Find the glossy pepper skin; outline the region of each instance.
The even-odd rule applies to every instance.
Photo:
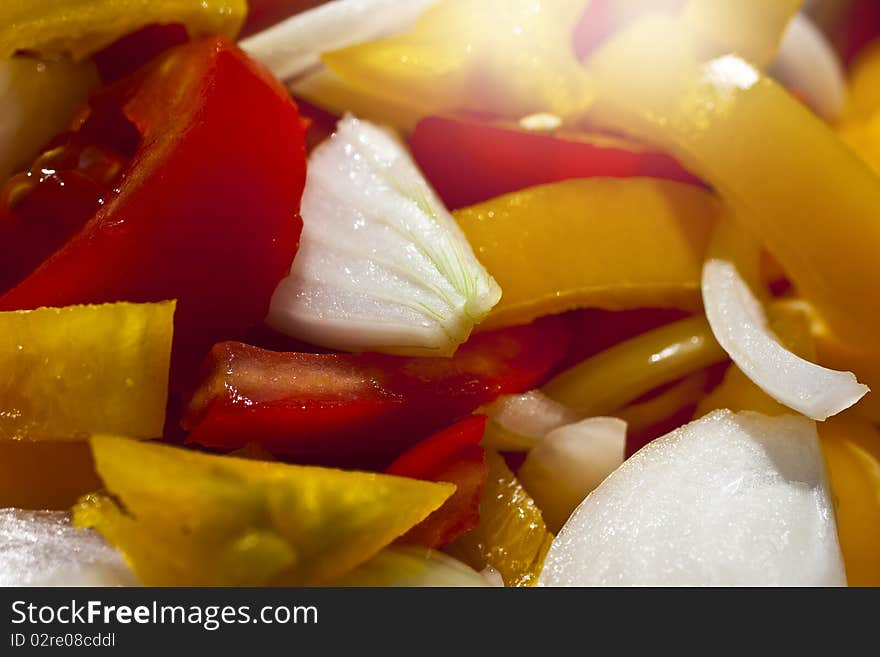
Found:
[[[804,298],[813,303],[833,336],[856,351],[878,352],[877,329],[880,325],[880,260],[880,178],[838,139],[831,129],[782,88],[738,56],[727,55],[702,63],[696,55],[688,34],[672,21],[644,20],[613,39],[589,61],[600,92],[593,118],[600,123],[661,146],[712,186],[741,219],[744,228],[760,239],[782,266]],[[651,62],[650,75],[646,74],[646,62]]]
[[[439,548],[449,543],[461,534],[475,527],[479,521],[479,504],[488,473],[484,450],[480,445],[486,429],[487,415],[472,415],[438,432],[415,445],[399,457],[387,469],[385,473],[430,481],[450,482],[456,485],[456,491],[442,506],[399,539],[399,543],[419,545],[431,548]]]
[[[565,355],[571,338],[568,321],[561,317],[548,317],[532,324],[474,336],[450,358],[399,357],[374,354],[318,354],[273,352],[239,343],[222,343],[214,347],[205,365],[205,377],[190,404],[183,426],[190,431],[189,441],[211,448],[236,449],[253,440],[275,455],[338,466],[384,468],[403,451],[425,437],[504,393],[525,391],[539,384]]]
[[[281,85],[224,38],[209,38],[174,49],[145,69],[109,88],[92,101],[92,114],[82,125],[93,131],[120,121],[132,125],[140,139],[133,159],[123,174],[117,190],[74,236],[10,292],[0,298],[0,309],[7,310],[124,300],[139,301],[178,300],[172,368],[174,374],[195,375],[202,359],[216,341],[236,337],[264,318],[273,289],[288,270],[297,247],[301,224],[298,211],[305,178],[304,129],[296,108]],[[175,379],[179,388],[189,382]]]
[[[454,210],[534,186],[577,178],[606,177],[620,178],[644,176],[699,184],[699,181],[668,156],[622,140],[596,135],[592,137],[576,135],[571,136],[531,132],[509,125],[502,125],[444,117],[428,117],[418,123],[409,141],[415,160],[449,209]]]

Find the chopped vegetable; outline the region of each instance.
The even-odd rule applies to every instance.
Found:
[[[385,471],[389,474],[431,481],[445,481],[456,485],[456,492],[439,508],[397,541],[401,543],[436,548],[444,546],[461,534],[475,527],[479,520],[479,503],[487,479],[487,469],[483,449],[480,445],[486,426],[486,416],[470,416],[422,441],[397,458]]]
[[[517,473],[518,478],[540,509],[548,529],[552,532],[558,532],[571,514],[591,491],[624,462],[627,424],[618,418],[594,417],[555,429],[543,437],[529,452]]]
[[[335,579],[374,556],[377,552],[440,506],[455,491],[451,484],[425,482],[379,474],[280,464],[214,456],[162,445],[144,443],[102,435],[91,439],[97,469],[109,493],[86,496],[73,510],[76,526],[95,528],[123,552],[138,578],[146,585],[315,585]]]
[[[852,373],[830,370],[803,359],[786,349],[769,331],[764,310],[732,263],[721,259],[711,258],[705,265],[703,275],[703,296],[707,317],[715,337],[743,373],[777,401],[815,420],[824,420],[853,405],[870,390],[858,382]]]
[[[189,441],[211,447],[233,449],[255,440],[272,453],[327,463],[387,466],[399,453],[421,439],[504,394],[531,389],[544,380],[565,354],[571,338],[566,320],[547,317],[531,325],[478,334],[461,347],[452,359],[406,358],[374,354],[361,355],[286,353],[272,352],[231,342],[215,347],[206,366],[207,375],[192,400],[185,425],[190,430]]]
[[[653,389],[709,366],[726,360],[726,354],[713,337],[710,326],[702,316],[696,316],[666,325],[620,343],[559,374],[544,386],[544,392],[552,398],[587,415],[609,415]]]
[[[21,51],[28,51],[49,58],[56,58],[69,55],[81,60],[140,27],[157,23],[184,23],[193,37],[220,33],[231,38],[235,37],[245,16],[247,6],[245,0],[4,0],[0,8],[0,59]]]
[[[489,475],[480,505],[480,524],[474,529],[460,537],[448,547],[448,552],[476,569],[493,568],[500,573],[506,586],[533,586],[536,582],[553,537],[547,530],[540,511],[498,453],[488,450],[486,454]]]
[[[402,145],[388,133],[368,123],[350,117],[341,121],[332,137],[313,152],[309,160],[307,183],[301,206],[304,224],[300,248],[289,275],[279,284],[272,299],[268,321],[274,328],[294,337],[333,349],[439,356],[450,356],[501,297],[501,290],[476,259],[460,229],[422,177]]]
[[[584,5],[583,0],[452,0],[429,7],[409,33],[326,53],[322,58],[325,64],[348,84],[406,104],[411,97],[428,106],[429,114],[441,114],[451,111],[473,111],[518,119],[536,112],[550,112],[564,117],[579,115],[592,102],[592,90],[587,74],[576,60],[570,45],[570,36]]]
[[[332,582],[332,586],[362,587],[489,587],[488,580],[481,574],[459,561],[441,552],[416,547],[391,547],[385,549],[370,560],[336,581]]]
[[[429,117],[419,122],[410,139],[414,159],[448,207],[452,210],[487,201],[495,197],[543,184],[578,178],[606,177],[623,178],[642,176],[693,183],[698,181],[669,157],[629,141],[597,134],[537,133],[497,122],[493,123],[442,117]]]
[[[0,509],[0,586],[134,586],[137,582],[120,554],[112,548],[95,532],[77,530],[71,526],[68,514],[62,512],[28,511],[16,509]]]
[[[787,416],[771,418],[754,413],[719,411],[652,442],[622,465],[579,506],[552,544],[539,584],[550,586],[702,585],[791,586],[847,585],[815,424],[801,417]]]
[[[41,309],[28,312],[0,312],[0,369],[4,374],[0,386],[0,439],[33,440],[81,440],[96,432],[114,431],[141,438],[152,438],[161,435],[165,417],[169,361],[173,329],[174,301],[154,304],[115,304]]]
[[[296,249],[300,226],[297,212],[305,177],[304,131],[297,110],[281,86],[224,39],[207,39],[177,48],[139,74],[108,88],[92,101],[92,110],[78,130],[85,141],[95,134],[106,136],[123,125],[126,138],[140,137],[134,158],[123,173],[118,188],[74,236],[12,291],[0,298],[0,309],[7,310],[122,300],[143,301],[177,299],[173,369],[184,388],[214,341],[238,336],[265,316],[272,291],[289,266]]]
[[[673,21],[645,20],[617,37],[590,61],[600,92],[593,119],[664,148],[698,176],[710,183],[735,210],[745,225],[776,257],[803,296],[813,303],[834,337],[871,349],[880,320],[880,297],[872,292],[880,286],[880,223],[877,219],[880,202],[880,179],[851,153],[818,118],[781,88],[740,58],[730,54],[700,65],[689,48],[688,37]]]
[[[548,433],[555,429],[575,422],[582,417],[577,413],[550,398],[539,390],[532,390],[518,395],[507,395],[500,397],[484,409],[489,418],[483,445],[501,451],[517,452],[530,450]]]
[[[522,323],[543,315],[585,306],[616,310],[646,307],[670,307],[694,310],[699,307],[699,271],[720,205],[709,192],[689,185],[650,179],[596,179],[561,182],[525,190],[455,212],[455,217],[482,263],[504,290],[501,301],[484,322],[486,326],[501,326]]]
[[[16,171],[27,166],[44,144],[65,128],[77,109],[84,104],[90,91],[98,84],[97,72],[91,63],[74,64],[66,61],[42,61],[28,57],[14,57],[0,63],[0,105],[4,109],[0,121],[0,184]]]
[[[397,0],[334,0],[293,16],[256,35],[241,41],[241,47],[252,56],[261,61],[281,80],[289,80],[320,64],[320,53],[353,45],[402,32],[410,28],[427,7],[434,4],[437,0],[408,0],[404,3]]]
[[[81,496],[101,488],[101,483],[95,471],[90,449],[86,441],[58,441],[0,440],[0,508],[68,510]]]

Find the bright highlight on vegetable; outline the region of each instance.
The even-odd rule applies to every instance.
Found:
[[[349,351],[376,351],[399,354],[450,356],[498,301],[502,291],[476,258],[460,229],[419,172],[401,143],[386,131],[367,122],[348,117],[339,123],[336,134],[311,155],[302,203],[303,227],[300,248],[289,275],[278,285],[272,300],[267,322],[284,333],[322,346]]]
[[[764,310],[732,263],[721,259],[712,258],[705,264],[703,272],[703,298],[707,317],[715,337],[739,368],[755,383],[777,401],[815,420],[823,420],[853,405],[869,391],[868,387],[858,382],[852,373],[831,370],[802,359],[781,345],[769,330]]]
[[[842,586],[846,584],[834,513],[814,423],[795,415],[772,418],[754,413],[717,411],[650,443],[623,464],[580,505],[554,541],[547,556],[539,584],[546,586],[634,585],[693,586]]]

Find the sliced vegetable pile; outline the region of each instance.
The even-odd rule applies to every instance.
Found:
[[[331,0],[5,0],[0,6],[0,425],[0,584],[381,586],[880,585],[880,406],[870,388],[880,387],[880,14],[860,1],[834,15],[831,3],[790,0]]]

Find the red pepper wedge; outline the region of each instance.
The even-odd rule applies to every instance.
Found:
[[[699,184],[698,180],[686,171],[672,158],[662,153],[629,149],[624,141],[604,137],[594,140],[533,132],[506,126],[453,118],[429,117],[419,122],[409,140],[414,158],[446,205],[453,210],[480,203],[495,197],[539,185],[575,178],[644,176]]]
[[[319,354],[274,352],[239,343],[216,344],[206,363],[206,375],[193,398],[182,426],[190,431],[188,441],[208,447],[232,450],[254,441],[274,455],[325,465],[384,468],[402,452],[426,436],[468,414],[501,394],[525,391],[543,382],[566,353],[572,336],[567,319],[560,317],[547,317],[531,324],[475,335],[450,358],[401,357],[376,354]]]
[[[487,415],[472,415],[436,433],[415,445],[399,457],[386,469],[386,473],[423,480],[456,484],[456,491],[442,506],[396,541],[402,544],[420,545],[431,548],[439,548],[449,543],[463,533],[475,527],[479,521],[479,504],[488,474],[484,449],[479,445],[485,433]]]
[[[172,372],[183,376],[178,387],[188,388],[187,376],[197,377],[198,365],[215,341],[237,337],[264,318],[274,288],[289,268],[297,248],[302,223],[298,213],[305,177],[304,129],[296,107],[282,86],[234,45],[222,38],[207,38],[172,49],[149,66],[111,86],[95,98],[79,129],[99,133],[117,123],[128,123],[140,138],[133,158],[123,172],[114,192],[78,232],[12,290],[0,298],[0,309],[8,310],[125,300],[139,302],[178,299]]]

